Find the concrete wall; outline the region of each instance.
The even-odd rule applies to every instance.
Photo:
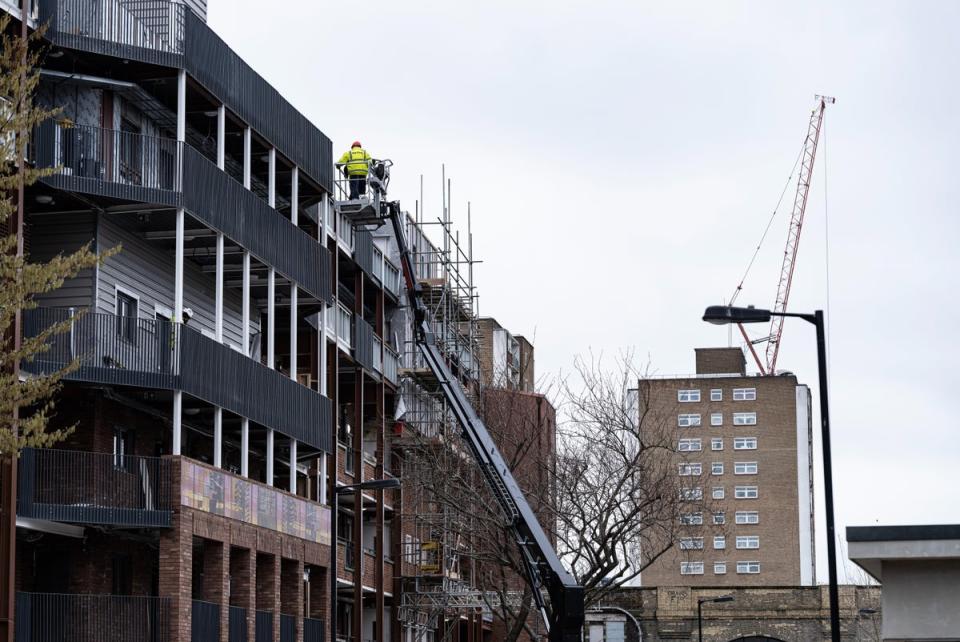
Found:
[[[960,640],[960,559],[941,559],[937,560],[891,560],[883,562],[883,608],[886,615],[883,627],[883,639],[892,641],[909,640]]]

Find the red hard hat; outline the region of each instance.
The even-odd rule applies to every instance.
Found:
[[[360,141],[354,141],[351,147],[362,147]]]

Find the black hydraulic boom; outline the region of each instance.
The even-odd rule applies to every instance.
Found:
[[[427,319],[427,309],[421,298],[422,287],[415,277],[411,253],[406,240],[403,217],[398,202],[376,200],[380,222],[390,220],[399,249],[402,269],[414,314],[414,334],[418,350],[437,379],[445,399],[456,415],[470,449],[507,518],[509,528],[521,552],[537,606],[549,631],[549,642],[581,642],[584,619],[584,591],[561,563],[554,549],[485,426],[442,357]],[[549,602],[545,599],[544,590],[549,597]]]

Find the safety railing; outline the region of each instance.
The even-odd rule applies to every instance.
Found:
[[[19,516],[54,521],[90,524],[105,524],[133,527],[167,527],[171,525],[172,513],[170,461],[160,458],[120,454],[98,453],[53,449],[38,449],[28,448],[23,450],[18,468],[19,487],[17,509]]]
[[[356,361],[366,368],[373,369],[374,365],[374,340],[376,337],[372,326],[359,315],[354,315],[353,356]]]
[[[336,216],[337,222],[336,228],[338,241],[349,251],[352,252],[354,248],[354,229],[352,224],[347,216],[338,210]]]
[[[338,343],[346,350],[350,349],[353,341],[352,337],[353,333],[352,312],[345,306],[338,302],[334,312],[336,317],[335,321],[336,335]]]
[[[69,640],[109,640],[113,642],[171,642],[170,598],[161,597],[37,593],[17,592],[16,597],[16,642],[57,642]]]
[[[142,191],[132,188],[147,188],[173,194],[180,191],[178,166],[183,145],[174,139],[145,135],[137,131],[111,129],[82,125],[66,126],[50,119],[36,128],[32,142],[36,163],[43,167],[60,167],[59,176],[63,179],[73,178],[72,187],[81,187],[82,179],[113,186],[100,185],[97,191],[112,196],[124,196],[133,199],[142,195]],[[120,186],[131,188],[123,190]]]
[[[399,268],[394,265],[389,259],[384,256],[383,283],[386,290],[395,296],[399,297],[401,290],[401,276]]]
[[[52,374],[77,361],[77,368],[66,378],[98,383],[174,389],[180,372],[180,326],[170,321],[91,313],[83,314],[72,308],[38,308],[24,312],[24,337],[36,337],[55,324],[65,321],[71,321],[68,332],[51,337],[48,350],[39,354],[34,360],[25,362],[22,369],[32,374],[39,375]]]
[[[185,4],[170,0],[47,0],[43,3],[45,12],[51,20],[51,29],[59,35],[75,37],[130,47],[142,48],[170,54],[182,54],[184,50],[184,38]]]
[[[373,339],[372,364],[373,370],[382,375],[383,369],[383,356],[382,358],[383,343],[381,339],[374,334]]]
[[[395,385],[399,382],[398,370],[399,364],[399,354],[388,344],[384,344],[383,367],[383,374],[386,379]]]
[[[191,642],[220,642],[220,615],[221,605],[193,599],[191,614]]]
[[[303,620],[303,638],[304,642],[326,642],[325,629],[325,621],[313,618],[305,617]]]
[[[228,613],[228,642],[248,642],[247,609],[242,607],[230,606]]]
[[[282,614],[280,616],[280,642],[296,642],[297,638],[297,619],[294,615]]]
[[[255,642],[273,642],[273,612],[257,610],[255,613]]]

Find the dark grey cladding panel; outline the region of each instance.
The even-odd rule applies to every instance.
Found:
[[[254,193],[244,187],[191,147],[184,146],[184,159],[183,204],[193,215],[247,248],[263,262],[272,266],[316,297],[332,304],[332,264],[329,251],[314,239],[282,216]]]
[[[353,336],[354,350],[354,357],[357,362],[365,368],[372,371],[374,368],[373,350],[374,352],[374,331],[371,325],[362,319],[359,315],[354,315],[354,332]]]
[[[355,261],[360,268],[370,276],[373,277],[373,242],[371,232],[361,229],[356,229],[354,239],[355,239],[354,250]]]
[[[195,14],[187,11],[186,20],[184,62],[186,70],[216,96],[277,147],[281,153],[294,161],[326,191],[333,192],[333,173],[332,142],[261,76],[246,63]]]
[[[314,391],[224,345],[203,337],[200,333],[184,328],[181,334],[181,377],[183,390],[194,396],[225,408],[313,447],[329,452],[332,448],[332,408],[330,400]]]

